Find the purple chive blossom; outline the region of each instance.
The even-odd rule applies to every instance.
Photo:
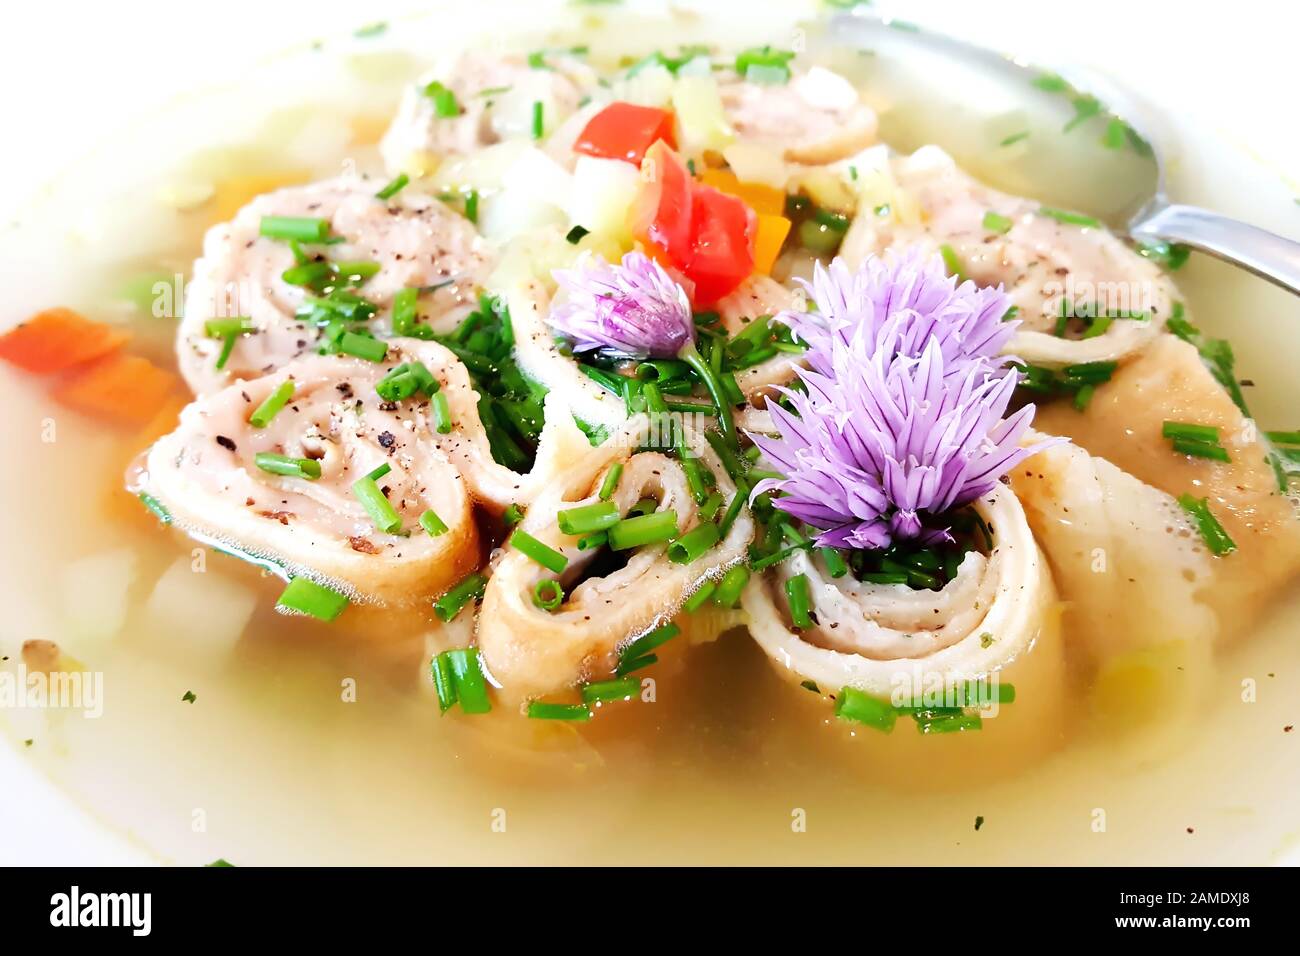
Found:
[[[809,361],[815,368],[830,353],[828,345],[833,338],[847,343],[860,327],[865,329],[873,351],[885,351],[917,358],[932,340],[938,342],[949,372],[960,368],[959,358],[983,357],[1002,368],[1007,360],[996,358],[1014,335],[1018,322],[1002,322],[1011,305],[1001,288],[979,288],[970,280],[958,285],[955,277],[947,277],[942,257],[915,248],[909,252],[869,258],[854,273],[837,257],[827,269],[818,262],[812,283],[799,280],[817,306],[817,312],[781,312],[776,318],[791,327],[797,337],[810,346]]]
[[[571,270],[556,270],[553,274],[568,297],[554,305],[547,321],[551,326],[571,340],[574,352],[599,350],[634,359],[674,357],[695,335],[692,310],[685,291],[663,268],[639,252],[630,252],[623,257],[621,265],[612,265],[594,256]]]
[[[988,493],[1015,464],[1062,439],[1053,439],[1022,448],[1019,443],[1035,412],[1031,405],[1003,419],[1017,382],[987,358],[946,360],[940,338],[930,338],[917,357],[875,351],[870,329],[863,325],[847,340],[834,336],[820,356],[829,374],[817,368],[800,372],[808,393],[786,390],[795,414],[771,402],[768,407],[781,437],[751,436],[766,457],[786,477],[764,479],[753,492],[780,491],[779,508],[818,529],[817,545],[858,549],[878,549],[906,539],[930,543],[952,539],[945,517],[947,513]]]

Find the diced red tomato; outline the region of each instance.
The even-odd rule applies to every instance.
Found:
[[[648,152],[642,166],[644,183],[631,212],[631,230],[660,264],[683,276],[693,286],[692,301],[699,307],[708,308],[732,291],[755,270],[756,215],[742,200],[694,181],[679,158],[664,144],[655,144]]]
[[[695,304],[707,308],[731,292],[755,270],[754,241],[756,230],[756,215],[739,199],[707,186],[696,186],[693,197],[694,238],[690,263],[685,272],[696,284]]]
[[[614,102],[595,115],[581,132],[574,145],[574,151],[598,157],[625,160],[639,165],[647,152],[654,143],[661,140],[672,148],[676,147],[673,115],[670,111],[623,102]]]

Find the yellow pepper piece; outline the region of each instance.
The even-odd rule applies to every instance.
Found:
[[[755,241],[755,272],[766,275],[770,273],[791,228],[791,221],[783,216],[759,213]]]
[[[729,170],[706,168],[700,175],[700,182],[722,192],[739,198],[760,215],[780,216],[784,212],[785,204],[785,194],[782,190],[764,184],[739,181],[735,174]]]

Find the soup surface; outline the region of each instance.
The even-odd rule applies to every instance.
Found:
[[[966,734],[938,740],[900,724],[884,748],[868,728],[850,733],[825,699],[784,681],[743,627],[698,644],[666,645],[638,700],[604,706],[590,723],[528,721],[504,704],[486,715],[441,714],[427,677],[428,649],[464,641],[427,608],[395,615],[356,607],[331,625],[274,611],[285,582],[266,570],[163,527],[122,482],[148,444],[172,428],[188,395],[178,388],[147,421],[123,428],[52,402],[47,382],[2,366],[0,388],[10,418],[1,438],[6,519],[0,654],[7,674],[55,663],[93,675],[82,696],[90,711],[3,707],[0,720],[16,748],[105,822],[175,863],[614,863],[1028,863],[1275,862],[1298,848],[1294,811],[1276,794],[1297,783],[1293,726],[1300,668],[1300,604],[1287,592],[1212,660],[1196,661],[1198,692],[1171,691],[1142,672],[1101,707],[1093,670],[1073,662],[1060,687],[1071,696],[1058,729],[1028,749],[982,753]],[[418,56],[353,39],[268,67],[268,81],[185,105],[160,125],[224,130],[221,140],[197,152],[144,161],[129,143],[112,144],[96,159],[94,178],[70,178],[25,215],[6,252],[33,267],[5,325],[56,303],[130,331],[132,353],[175,370],[176,313],[205,233],[260,194],[358,169],[385,182],[378,142],[403,93],[427,65]],[[954,125],[947,152],[994,187],[1050,202],[1095,192],[1105,208],[1115,184],[1088,181],[1098,173],[1059,140],[1061,105],[1026,88],[1023,101]],[[1195,257],[1175,278],[1198,327],[1233,340],[1254,413],[1265,428],[1295,428],[1297,345],[1275,345],[1260,310],[1296,311],[1295,304],[1224,266]],[[547,49],[586,47],[592,60],[612,64],[690,40],[735,49],[780,39],[765,22],[741,38],[704,21],[627,23],[614,14],[587,14],[546,41]],[[882,136],[901,152],[918,148],[911,111],[943,108],[943,96],[895,62],[829,48],[815,54],[853,80],[880,115]],[[1038,132],[1012,155],[989,158],[990,127],[1002,141],[1024,128]],[[248,89],[276,89],[270,104],[249,117]],[[1034,189],[1042,168],[1065,170],[1070,183]]]

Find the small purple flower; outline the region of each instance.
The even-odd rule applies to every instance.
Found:
[[[876,350],[871,328],[862,324],[848,337],[830,336],[819,351],[819,364],[800,373],[808,394],[786,389],[794,414],[773,403],[768,405],[781,437],[750,436],[784,477],[764,479],[753,492],[780,491],[779,508],[819,529],[817,545],[861,549],[880,549],[900,540],[951,541],[946,514],[989,492],[1015,464],[1062,439],[1052,439],[1022,448],[1019,443],[1036,410],[1030,405],[1003,419],[1017,381],[987,357],[946,359],[940,337],[929,338],[917,357]]]
[[[695,328],[692,311],[685,291],[663,268],[638,251],[624,255],[621,265],[612,265],[595,256],[571,270],[557,270],[552,274],[568,296],[552,307],[547,323],[570,339],[575,352],[602,350],[632,359],[675,357],[684,345],[694,341]]]
[[[1011,306],[1001,287],[980,288],[968,280],[958,285],[955,277],[947,277],[942,257],[915,248],[909,252],[869,258],[854,273],[837,257],[827,269],[818,262],[812,283],[799,280],[818,307],[816,312],[781,312],[776,318],[790,326],[798,338],[810,346],[809,361],[814,367],[830,353],[828,345],[833,338],[847,343],[859,328],[865,328],[873,353],[883,351],[918,358],[931,341],[938,341],[948,370],[960,369],[959,358],[983,357],[1002,367],[1008,360],[996,358],[1013,336],[1018,323],[1002,321]]]

